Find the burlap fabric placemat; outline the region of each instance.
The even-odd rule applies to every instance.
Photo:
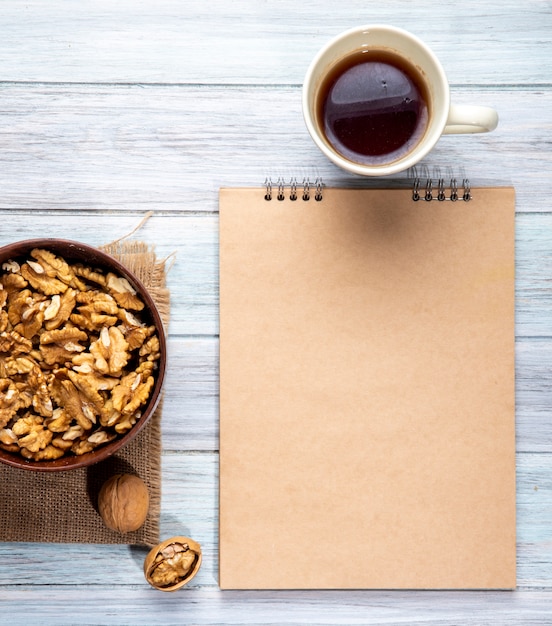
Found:
[[[135,439],[109,459],[88,468],[50,473],[21,470],[0,463],[0,541],[25,542],[92,543],[119,543],[151,546],[159,543],[159,524],[161,493],[161,424],[162,402],[148,423]],[[150,496],[149,512],[145,523],[138,531],[122,534],[109,530],[104,524],[97,511],[97,496],[102,483],[113,473],[136,473],[147,485]],[[165,261],[159,261],[152,249],[142,242],[118,241],[101,248],[117,258],[144,283],[152,296],[166,325],[169,317],[169,292],[166,286],[166,274]]]

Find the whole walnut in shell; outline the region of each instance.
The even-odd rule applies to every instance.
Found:
[[[146,485],[138,476],[130,474],[116,474],[107,480],[101,487],[98,498],[98,506],[99,512],[106,526],[111,529],[123,533],[138,530],[144,523],[148,514],[149,502],[149,495]]]

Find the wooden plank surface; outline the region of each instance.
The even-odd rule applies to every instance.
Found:
[[[77,588],[64,588],[56,595],[47,587],[23,587],[3,593],[3,608],[8,612],[12,626],[27,626],[32,618],[39,624],[50,623],[62,626],[108,624],[122,626],[148,626],[181,624],[198,626],[218,624],[241,626],[277,626],[284,624],[311,626],[327,626],[335,624],[374,626],[409,626],[421,624],[436,626],[459,624],[466,626],[490,626],[548,625],[552,591],[520,591],[515,594],[462,592],[449,595],[446,603],[442,592],[425,592],[418,594],[407,592],[278,592],[226,592],[222,594],[210,588],[184,590],[179,594],[160,597],[153,590],[138,586],[130,586],[124,590],[106,587],[92,588],[85,594]],[[37,601],[28,607],[29,590]]]
[[[154,213],[135,236],[155,245],[159,256],[169,258],[172,307],[169,342],[170,356],[163,416],[163,479],[161,536],[185,534],[202,543],[205,562],[190,586],[172,595],[155,592],[142,579],[144,550],[135,547],[64,544],[0,544],[0,609],[8,624],[315,624],[552,625],[552,205],[550,199],[552,108],[552,4],[545,0],[465,0],[437,0],[338,3],[322,0],[267,2],[252,1],[108,0],[2,0],[0,10],[0,244],[41,235],[81,239],[96,246],[131,232],[149,210]],[[495,105],[501,117],[496,132],[478,137],[444,137],[418,170],[421,175],[469,177],[473,185],[514,185],[516,189],[516,382],[518,589],[513,592],[221,592],[217,587],[218,457],[218,187],[236,185],[260,186],[266,177],[322,177],[328,186],[410,186],[413,172],[387,179],[367,180],[345,174],[324,159],[308,137],[301,115],[301,82],[310,59],[327,39],[352,25],[385,22],[406,28],[423,38],[439,55],[450,80],[454,102]]]
[[[415,3],[403,0],[375,3],[355,0],[342,4],[316,0],[265,2],[245,0],[202,2],[198,0],[183,3],[179,0],[120,1],[38,0],[22,3],[17,0],[3,0],[2,5],[2,35],[0,57],[6,60],[2,80],[34,82],[81,82],[241,84],[301,83],[310,59],[327,39],[352,26],[383,22],[406,28],[426,40],[440,57],[452,83],[473,84],[547,84],[552,82],[552,68],[545,61],[552,23],[549,3],[543,0],[525,0],[522,5],[512,1],[491,1],[419,0]]]
[[[184,212],[165,214],[152,207],[153,214],[136,235],[153,244],[160,258],[169,258],[168,285],[171,290],[171,312],[170,333],[181,336],[218,335],[218,214],[195,214]],[[552,213],[526,214],[520,211],[516,219],[516,337],[552,337],[552,291],[549,287],[552,274],[552,256],[550,252],[550,234],[552,230]],[[4,220],[0,230],[0,245],[15,240],[37,237],[46,234],[70,239],[78,237],[93,245],[101,245],[130,233],[144,218],[146,212],[103,212],[45,211],[41,209],[28,211],[16,210],[4,211]],[[264,192],[259,184],[259,194]]]
[[[27,585],[60,587],[87,586],[111,586],[123,590],[129,585],[141,585],[143,581],[142,565],[147,549],[122,545],[118,546],[65,544],[62,549],[56,544],[19,544],[18,549],[12,544],[0,544],[0,588]],[[164,472],[161,521],[161,536],[165,538],[181,535],[194,537],[202,546],[204,558],[201,570],[188,586],[200,588],[208,587],[217,588],[218,494],[218,455],[207,452],[185,452],[165,451],[162,461]],[[534,453],[517,453],[518,480],[518,589],[529,590],[537,588],[552,590],[552,581],[545,575],[552,565],[552,560],[547,523],[552,513],[552,459],[550,455]],[[105,581],[106,571],[110,572],[110,582]],[[453,594],[443,594],[444,603]],[[83,567],[83,562],[91,562],[92,567]],[[504,591],[504,596],[516,594]],[[244,536],[244,550],[248,539]]]
[[[3,114],[0,118],[0,181],[2,185],[0,208],[66,210],[147,210],[179,212],[216,212],[218,187],[261,185],[267,176],[304,179],[321,176],[327,185],[386,186],[410,184],[411,172],[376,180],[348,176],[322,157],[306,132],[301,111],[301,91],[299,86],[92,85],[0,84]],[[514,184],[518,193],[517,211],[549,211],[549,196],[542,193],[542,170],[552,166],[546,138],[552,129],[552,92],[548,89],[461,87],[453,89],[453,100],[458,103],[484,103],[500,111],[499,128],[488,135],[443,136],[420,168],[420,175],[469,178],[473,185]]]

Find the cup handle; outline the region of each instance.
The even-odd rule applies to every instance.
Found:
[[[456,134],[479,133],[489,132],[495,129],[498,123],[498,114],[493,108],[489,107],[473,105],[457,105],[451,104],[447,122],[442,134]]]

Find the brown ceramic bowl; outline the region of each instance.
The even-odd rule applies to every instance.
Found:
[[[80,263],[99,269],[112,272],[127,279],[145,304],[145,308],[138,315],[148,325],[155,325],[160,345],[160,356],[155,373],[155,383],[148,400],[147,404],[143,405],[140,418],[129,431],[110,442],[100,446],[91,452],[80,455],[68,453],[56,460],[42,461],[26,460],[23,456],[0,449],[0,462],[19,468],[36,471],[53,471],[68,470],[86,467],[106,459],[133,440],[152,416],[160,401],[166,366],[166,339],[163,323],[158,310],[151,296],[141,282],[115,258],[96,248],[79,242],[57,239],[32,239],[13,243],[0,248],[0,267],[9,259],[16,260],[29,257],[30,251],[35,248],[46,249],[70,263]]]

